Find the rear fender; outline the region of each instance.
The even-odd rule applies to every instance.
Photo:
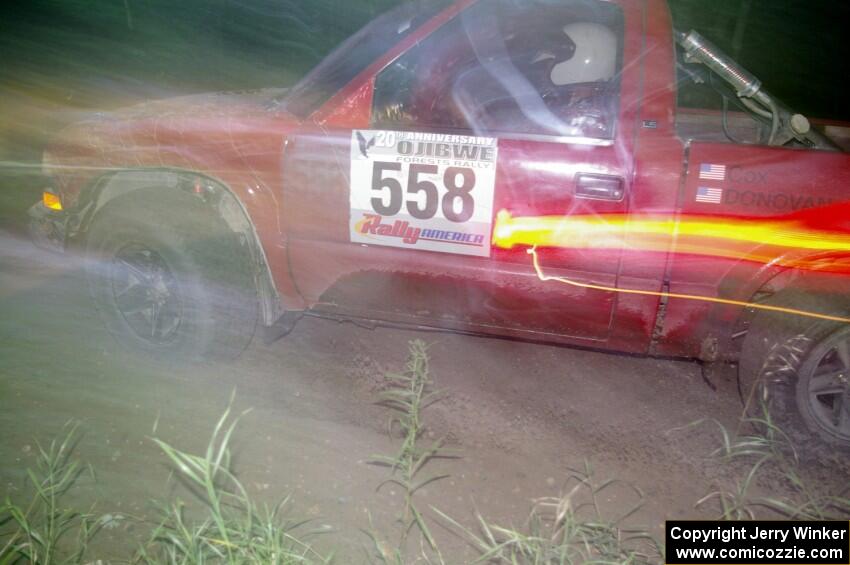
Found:
[[[721,297],[757,304],[775,295],[789,291],[808,293],[838,299],[845,303],[850,299],[850,254],[831,252],[821,253],[791,252],[753,271],[752,265],[741,264],[730,271],[719,288]],[[715,327],[733,328],[720,338],[720,348],[726,358],[736,358],[747,331],[758,310],[754,309],[739,310],[739,314],[731,327],[722,314],[724,307],[717,306],[710,317],[710,323]],[[806,268],[789,267],[784,265],[806,263]]]

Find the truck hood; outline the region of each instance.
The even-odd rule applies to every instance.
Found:
[[[185,165],[190,156],[213,155],[208,146],[225,138],[227,146],[233,148],[234,144],[251,145],[254,152],[259,145],[278,143],[280,136],[300,124],[298,119],[281,109],[279,103],[286,91],[282,89],[264,89],[244,92],[207,93],[156,100],[110,111],[88,114],[57,133],[45,149],[42,163],[45,173],[57,166],[123,167],[140,165],[146,159],[161,166],[166,155],[174,156],[174,164]]]
[[[288,89],[270,88],[249,91],[204,93],[154,100],[107,112],[99,112],[92,117],[98,120],[143,120],[149,118],[163,118],[179,116],[206,117],[226,117],[236,115],[262,114],[277,110]]]

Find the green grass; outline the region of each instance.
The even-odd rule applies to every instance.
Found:
[[[719,430],[720,446],[709,455],[726,468],[731,476],[717,480],[711,491],[696,503],[696,507],[713,507],[720,520],[748,520],[778,518],[805,520],[846,520],[850,512],[850,497],[848,489],[838,493],[816,486],[816,482],[807,473],[789,436],[775,424],[766,406],[762,403],[761,416],[743,419],[739,428],[756,430],[751,433],[730,433],[722,423],[712,419],[697,421],[687,427],[713,424]],[[768,489],[779,494],[764,497],[758,492]]]
[[[233,470],[229,445],[242,414],[233,416],[231,402],[214,427],[205,451],[195,455],[159,439],[152,438],[193,498],[154,502],[160,513],[156,521],[139,521],[150,528],[150,535],[128,561],[133,563],[218,564],[302,564],[329,563],[333,558],[315,551],[310,540],[326,530],[313,531],[308,521],[288,518],[288,497],[272,507],[256,504]],[[662,561],[663,547],[644,529],[633,525],[645,500],[641,490],[616,479],[598,480],[589,462],[582,469],[570,470],[559,495],[535,500],[527,518],[520,524],[498,524],[473,511],[474,528],[430,505],[431,510],[447,531],[442,534],[459,536],[478,553],[474,563],[553,565],[558,564],[656,563]],[[720,444],[710,455],[723,472],[708,493],[695,504],[726,520],[778,518],[819,520],[844,519],[850,514],[850,489],[830,493],[811,478],[788,437],[764,408],[761,417],[744,420],[738,429],[754,429],[752,433],[732,433],[717,420],[702,420],[685,427],[715,426]],[[445,563],[437,540],[426,522],[419,494],[424,485],[436,485],[448,475],[426,473],[429,460],[455,456],[444,451],[442,440],[422,441],[427,430],[424,411],[444,395],[433,387],[426,344],[418,340],[410,342],[408,363],[400,374],[389,374],[379,402],[393,412],[388,432],[400,442],[395,454],[374,457],[371,462],[389,467],[390,475],[377,489],[391,483],[403,488],[404,502],[397,543],[388,543],[370,522],[366,531],[375,545],[369,559],[399,565],[414,562]],[[68,509],[67,496],[85,473],[94,473],[71,456],[78,438],[76,425],[69,425],[61,437],[38,449],[35,467],[26,473],[31,494],[24,505],[8,497],[0,507],[0,565],[26,564],[87,564],[91,539],[115,517]],[[611,512],[603,502],[613,497],[633,499],[625,511]],[[418,555],[411,559],[413,532],[418,532]]]
[[[394,455],[377,455],[372,457],[371,463],[388,466],[391,470],[392,476],[379,485],[378,489],[388,484],[395,484],[401,488],[404,494],[404,509],[401,517],[402,531],[397,547],[390,549],[373,530],[369,532],[381,560],[386,563],[404,563],[404,554],[408,535],[415,526],[421,533],[430,551],[434,552],[438,560],[442,562],[436,542],[421,512],[415,503],[414,496],[421,488],[450,476],[445,474],[422,477],[424,467],[434,458],[452,456],[443,449],[443,440],[439,439],[423,447],[421,440],[426,428],[423,419],[423,411],[442,397],[442,392],[433,390],[426,344],[419,339],[409,342],[409,357],[403,373],[391,373],[387,375],[387,387],[381,394],[379,403],[393,411],[389,424],[389,434],[401,437],[400,449]]]
[[[466,539],[481,554],[475,562],[498,563],[560,564],[575,563],[651,563],[660,558],[660,547],[645,530],[627,528],[623,524],[642,506],[643,496],[640,491],[616,480],[596,482],[591,466],[587,463],[584,469],[570,472],[567,483],[567,492],[561,496],[537,500],[524,527],[520,529],[493,524],[477,513],[479,531],[473,531],[438,509],[431,508],[453,532]],[[422,341],[416,340],[409,343],[409,357],[404,371],[399,374],[387,374],[388,385],[379,402],[394,412],[389,428],[401,441],[397,454],[374,457],[373,462],[388,466],[393,475],[378,487],[391,482],[402,488],[405,496],[401,538],[396,546],[389,545],[371,528],[369,532],[380,562],[399,565],[409,562],[407,536],[415,526],[423,537],[418,558],[425,562],[444,562],[437,543],[415,501],[415,494],[426,485],[435,483],[449,475],[421,476],[427,463],[434,458],[447,456],[441,440],[422,446],[420,441],[426,429],[422,411],[442,397],[442,392],[433,390],[427,347]],[[598,501],[608,490],[625,485],[635,496],[635,507],[617,516],[607,516]]]
[[[35,469],[28,469],[27,474],[32,493],[30,501],[22,507],[7,497],[0,509],[0,563],[4,565],[16,563],[65,564],[83,563],[91,539],[104,523],[104,519],[65,508],[65,497],[75,486],[86,468],[71,456],[77,437],[77,424],[70,424],[61,439],[51,441],[46,449],[37,443],[38,452]]]
[[[476,548],[480,555],[476,563],[553,565],[558,564],[624,564],[657,563],[661,558],[661,547],[646,530],[624,526],[625,522],[641,508],[644,496],[639,489],[615,479],[597,481],[588,462],[583,469],[570,471],[564,492],[561,496],[543,498],[536,501],[524,526],[520,528],[493,524],[477,513],[478,532],[465,527],[451,517],[435,509],[451,527],[461,534]],[[619,515],[610,516],[602,508],[599,499],[614,487],[624,487],[632,492],[635,498],[634,506]]]
[[[154,529],[149,541],[138,553],[137,561],[145,563],[167,563],[200,565],[205,563],[283,565],[311,563],[328,563],[330,559],[319,554],[304,539],[312,532],[302,532],[308,521],[290,521],[283,519],[282,511],[289,501],[285,499],[272,508],[257,506],[232,470],[229,443],[241,416],[232,418],[229,406],[215,426],[205,453],[198,455],[186,453],[159,439],[153,439],[170,461],[178,474],[199,497],[205,510],[203,518],[191,520],[186,519],[186,505],[179,499],[161,506],[162,519]]]
[[[318,554],[305,539],[315,533],[306,529],[309,521],[284,519],[288,498],[271,508],[256,504],[231,469],[229,442],[240,417],[232,418],[229,406],[216,424],[205,452],[199,455],[187,453],[159,439],[152,439],[162,450],[178,475],[200,501],[201,512],[195,503],[189,519],[188,504],[180,499],[154,502],[162,515],[153,525],[149,540],[132,556],[133,563],[278,565],[329,563],[332,558]],[[36,468],[27,472],[34,493],[29,504],[20,507],[8,498],[0,509],[0,565],[27,563],[46,565],[87,563],[86,556],[90,541],[99,530],[114,518],[108,515],[97,518],[90,514],[67,509],[64,499],[87,469],[71,457],[76,440],[76,426],[72,426],[61,439],[52,441],[46,449],[40,446]]]

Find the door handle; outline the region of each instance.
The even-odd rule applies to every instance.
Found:
[[[623,200],[625,194],[624,181],[622,177],[608,175],[585,173],[580,173],[576,175],[575,186],[575,193],[576,197],[580,198],[613,201],[619,201]]]

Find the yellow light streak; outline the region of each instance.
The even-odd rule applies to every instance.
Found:
[[[795,219],[781,220],[690,218],[661,218],[626,216],[622,215],[512,217],[505,209],[497,214],[493,240],[496,246],[509,249],[517,245],[532,245],[583,249],[634,248],[650,251],[667,251],[670,237],[676,235],[678,246],[684,246],[688,253],[716,254],[717,247],[697,244],[711,239],[715,244],[732,244],[741,243],[821,251],[850,251],[850,234],[814,230]]]
[[[813,229],[796,219],[766,220],[753,219],[671,218],[634,217],[621,215],[514,217],[503,209],[497,215],[492,244],[498,247],[509,249],[519,245],[527,245],[537,277],[544,282],[551,281],[591,290],[705,302],[774,312],[842,323],[850,323],[850,318],[785,307],[699,295],[621,288],[581,282],[544,274],[540,264],[537,247],[546,247],[578,249],[630,249],[665,252],[670,249],[671,239],[675,238],[674,252],[765,262],[775,261],[777,254],[757,254],[753,249],[765,246],[814,251],[850,251],[850,234]],[[777,263],[786,266],[823,268],[823,264],[816,261],[790,259]]]
[[[537,252],[537,246],[533,246],[526,252],[532,256],[533,267],[538,278],[544,282],[553,281],[572,286],[587,289],[625,294],[640,295],[707,302],[782,313],[802,316],[817,319],[845,323],[850,323],[850,318],[823,314],[791,308],[713,297],[666,292],[619,288],[574,281],[566,278],[546,275],[541,268]]]

